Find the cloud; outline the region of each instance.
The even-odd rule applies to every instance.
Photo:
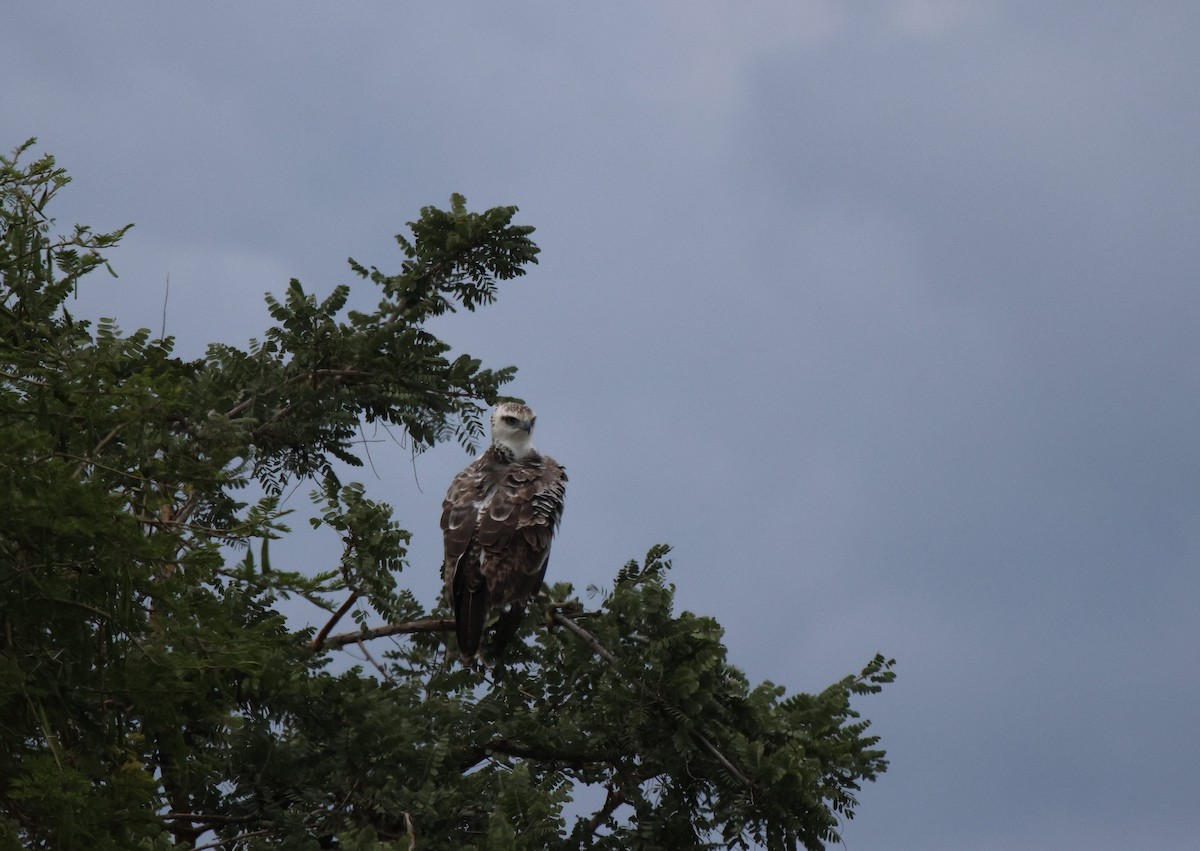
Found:
[[[293,275],[317,293],[348,280],[345,255],[386,268],[398,258],[390,237],[423,206],[463,191],[475,207],[517,202],[544,249],[540,265],[480,315],[454,315],[433,330],[491,365],[520,364],[515,391],[539,408],[539,445],[569,467],[572,487],[551,573],[582,585],[607,582],[618,565],[660,540],[675,544],[681,603],[722,621],[735,663],[794,688],[819,688],[881,650],[901,660],[897,685],[863,704],[894,761],[846,832],[848,843],[904,848],[1175,847],[1194,832],[1185,736],[1200,703],[1185,674],[1200,645],[1189,609],[1200,550],[1196,395],[1200,182],[1194,151],[1200,95],[1192,82],[1197,24],[1187,4],[825,3],[504,7],[299,4],[282,18],[270,6],[99,13],[84,3],[67,20],[32,5],[13,9],[0,36],[0,71],[23,84],[0,91],[0,126],[15,144],[35,132],[75,175],[59,220],[137,226],[113,259],[122,279],[82,289],[79,312],[159,329],[166,274],[172,276],[167,326],[189,347],[262,334],[264,291],[281,292]],[[362,475],[415,534],[412,581],[421,595],[437,593],[437,512],[444,486],[467,458],[445,446],[411,463],[403,449],[372,444],[378,474]]]

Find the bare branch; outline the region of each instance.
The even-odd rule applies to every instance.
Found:
[[[609,651],[589,632],[582,627],[572,618],[559,611],[551,611],[550,616],[551,620],[569,630],[591,647],[594,652],[615,668],[619,667],[618,659]]]
[[[242,816],[235,817],[223,815],[172,811],[165,813],[162,817],[168,820],[175,820],[204,825],[210,828],[217,824],[231,824],[244,823],[254,820],[250,817]]]
[[[226,412],[226,416],[231,419],[238,416],[243,413],[252,405],[257,397],[257,394],[251,394],[250,396]]]
[[[589,833],[594,834],[625,801],[623,793],[614,785],[608,785],[606,798],[601,808],[589,820]]]
[[[430,617],[401,623],[383,625],[378,627],[328,636],[319,649],[337,649],[352,643],[401,634],[450,632],[456,625],[452,618],[434,618]]]
[[[577,769],[599,764],[606,765],[613,765],[623,760],[636,756],[634,752],[611,751],[610,752],[562,749],[526,744],[505,739],[494,739],[472,750],[460,765],[461,771],[467,771],[489,756],[498,755],[562,765]]]
[[[194,846],[193,851],[206,851],[217,848],[236,843],[252,837],[261,836],[269,834],[270,830],[257,830],[243,833],[225,840],[219,840],[212,842]]]
[[[357,645],[364,655],[366,659],[379,673],[384,680],[389,683],[395,684],[394,680],[372,655],[367,649],[362,640],[358,640]]]
[[[326,639],[332,629],[349,610],[361,595],[359,591],[352,591],[349,597],[322,628],[314,638],[311,643],[311,649],[315,652],[322,649]]]
[[[193,493],[188,498],[179,508],[174,514],[173,518],[174,528],[177,529],[183,526],[187,522],[191,515],[199,505],[201,498],[200,493]]]

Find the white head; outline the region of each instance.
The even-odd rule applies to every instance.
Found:
[[[506,402],[498,405],[491,416],[492,444],[510,452],[515,459],[523,458],[534,451],[531,440],[532,432],[536,419],[536,414],[530,407],[516,403]]]

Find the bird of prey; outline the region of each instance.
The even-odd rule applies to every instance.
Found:
[[[441,525],[444,535],[444,581],[454,612],[459,650],[465,661],[478,655],[488,614],[504,610],[497,625],[496,645],[501,645],[516,631],[528,600],[539,590],[546,570],[552,538],[561,518],[567,477],[562,465],[534,450],[531,440],[536,416],[525,404],[502,403],[491,413],[491,447],[453,479],[443,503]]]

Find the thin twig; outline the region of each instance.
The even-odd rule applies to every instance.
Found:
[[[92,456],[98,455],[101,450],[118,434],[121,429],[133,423],[133,420],[120,423],[112,428],[108,434],[103,437],[92,451]]]
[[[229,824],[244,823],[252,820],[252,817],[240,816],[235,817],[210,814],[183,812],[168,812],[163,815],[164,819],[182,821],[209,826],[216,824]]]
[[[0,378],[8,380],[32,385],[42,387],[46,387],[49,385],[45,381],[5,372],[0,372]]]
[[[81,462],[85,465],[93,467],[125,477],[141,483],[148,483],[152,481],[145,476],[102,464],[91,458],[70,453],[64,452],[56,454],[60,457],[67,458]]]
[[[106,612],[98,608],[80,602],[58,597],[48,597],[45,599],[49,602],[59,603],[63,605],[75,607],[94,614],[99,618],[106,621],[114,621],[114,616],[110,613]]]
[[[361,638],[357,643],[357,645],[364,655],[367,661],[378,671],[385,681],[394,685],[395,681],[392,678],[367,649]]]
[[[271,832],[265,829],[240,834],[229,839],[216,841],[200,845],[194,846],[193,851],[207,851],[207,849],[212,849],[217,848],[257,836],[267,835]]]
[[[162,318],[160,334],[160,339],[165,339],[165,328],[167,321],[167,311],[169,298],[170,274],[168,270],[166,277],[166,282],[162,312]]]
[[[280,421],[294,410],[294,406],[290,403],[280,408],[267,420],[261,423],[253,429],[252,434],[258,435],[263,429]]]

